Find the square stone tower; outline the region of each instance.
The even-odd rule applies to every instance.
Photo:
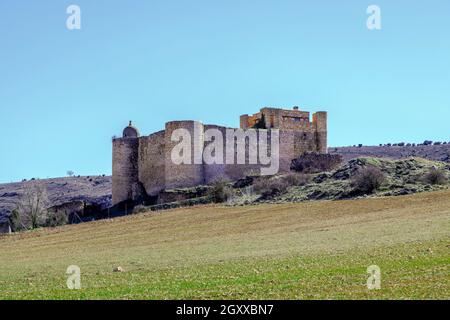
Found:
[[[240,116],[240,129],[278,129],[287,133],[292,132],[292,135],[297,137],[295,142],[298,155],[305,152],[312,152],[327,153],[327,113],[322,111],[317,112],[312,115],[312,122],[310,119],[310,112],[300,110],[296,105],[292,110],[288,110],[279,108],[266,107],[261,109],[258,113],[251,115],[245,114]]]

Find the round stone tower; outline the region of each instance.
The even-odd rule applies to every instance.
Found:
[[[129,200],[134,200],[139,197],[139,178],[138,163],[139,141],[139,133],[138,129],[134,127],[130,121],[129,125],[123,131],[123,138],[118,138],[113,140],[113,161],[112,196],[112,203],[115,205],[121,202]]]

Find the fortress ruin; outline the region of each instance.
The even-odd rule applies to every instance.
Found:
[[[140,136],[139,130],[130,123],[123,131],[123,137],[113,139],[113,156],[112,199],[113,205],[126,201],[134,201],[142,198],[142,194],[153,196],[166,189],[195,186],[212,182],[221,176],[234,181],[244,177],[265,166],[260,163],[230,163],[224,160],[218,163],[208,164],[201,157],[199,162],[187,164],[175,164],[171,157],[172,151],[179,142],[173,140],[173,133],[178,129],[183,129],[193,137],[191,144],[192,152],[202,152],[208,145],[217,141],[205,138],[205,134],[212,129],[216,132],[221,132],[225,138],[222,142],[224,149],[226,145],[234,146],[236,156],[240,138],[244,139],[245,151],[245,159],[248,160],[250,148],[256,148],[251,144],[250,134],[259,136],[266,135],[270,136],[277,133],[279,138],[279,148],[278,152],[279,172],[288,172],[293,159],[306,152],[327,153],[327,112],[315,112],[310,120],[310,112],[302,111],[296,106],[291,110],[276,108],[264,108],[254,115],[241,115],[240,120],[240,129],[244,130],[244,135],[229,136],[225,133],[232,129],[215,125],[205,125],[197,121],[175,121],[167,122],[164,130],[145,136]],[[273,153],[269,139],[269,152]]]

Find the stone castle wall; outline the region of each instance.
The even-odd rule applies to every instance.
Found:
[[[228,176],[227,171],[227,166],[225,163],[225,154],[223,154],[222,160],[222,164],[213,163],[213,164],[205,165],[203,173],[205,183],[209,183],[215,180],[218,176],[224,176],[222,177]],[[215,129],[222,133],[222,136],[225,137],[226,135],[226,127],[214,125],[204,125],[204,131],[212,129]],[[205,137],[205,142],[205,148],[207,148],[214,142],[210,141],[206,141],[207,140],[212,140],[212,137]]]
[[[166,175],[165,168],[165,131],[163,130],[150,135],[146,137],[140,137],[139,140],[138,164],[139,174],[139,181],[141,181],[145,189],[148,194],[155,194],[161,190],[161,186],[165,185],[165,179]]]
[[[145,192],[149,195],[155,195],[165,189],[193,186],[210,183],[220,177],[236,180],[251,174],[259,173],[262,167],[269,167],[259,164],[259,151],[256,143],[250,143],[250,137],[245,140],[245,153],[244,164],[237,163],[238,145],[237,138],[229,135],[226,127],[214,125],[204,125],[197,121],[173,121],[166,123],[164,130],[152,134],[148,136],[139,137],[138,130],[130,125],[124,131],[124,137],[113,140],[113,204],[117,204],[123,201],[139,199],[139,192]],[[270,154],[272,146],[270,145],[272,129],[277,129],[279,133],[279,172],[288,172],[293,159],[306,152],[327,153],[326,112],[318,112],[314,114],[311,123],[309,119],[309,112],[295,110],[286,110],[270,108],[263,108],[261,112],[252,116],[241,116],[241,128],[245,130],[245,135],[258,137],[262,134],[269,134],[268,142]],[[172,152],[180,141],[172,141],[172,133],[178,129],[186,130],[191,136],[191,164],[177,164],[172,161]],[[207,150],[214,143],[213,139],[204,134],[212,128],[221,133],[223,138],[222,144],[223,148],[222,163],[218,164],[207,164],[203,158],[203,150]],[[249,129],[248,124],[257,122],[263,113],[267,129]],[[249,148],[255,148],[258,164],[249,164]],[[226,149],[234,147],[234,160],[231,164],[226,157]]]
[[[165,176],[166,174],[165,188],[188,187],[195,186],[203,183],[203,167],[201,155],[202,155],[203,139],[203,124],[197,121],[175,121],[166,123],[165,138]],[[183,129],[189,132],[191,139],[191,164],[175,164],[172,160],[172,152],[175,146],[179,144],[180,141],[172,141],[172,133],[178,129]]]

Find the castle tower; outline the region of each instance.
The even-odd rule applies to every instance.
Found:
[[[313,125],[315,129],[316,139],[317,148],[317,152],[322,153],[327,153],[327,112],[320,111],[313,114]]]
[[[204,142],[204,129],[203,124],[197,121],[174,121],[166,123],[165,129],[165,179],[166,177],[165,185],[166,189],[172,188],[196,186],[204,183],[202,154]],[[190,156],[189,163],[178,164],[172,157],[174,154],[177,158],[180,154],[176,153],[182,141],[189,145],[185,150]],[[178,140],[172,141],[174,139]]]
[[[139,196],[138,191],[139,185],[138,174],[139,176],[138,163],[139,137],[139,133],[138,129],[134,127],[130,121],[129,125],[123,131],[123,138],[113,139],[113,161],[112,196],[112,203],[115,205],[121,202],[135,199]]]

